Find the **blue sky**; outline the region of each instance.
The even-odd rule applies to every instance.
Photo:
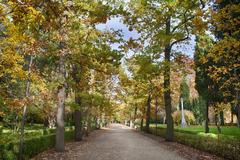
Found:
[[[140,35],[136,32],[138,31],[132,30],[134,31],[129,31],[127,26],[121,22],[121,18],[119,17],[115,18],[111,18],[110,20],[108,20],[106,24],[98,24],[97,27],[98,29],[103,30],[111,30],[109,29],[117,30],[121,30],[124,40],[129,40],[127,39],[131,38],[135,39],[140,37]],[[174,46],[173,49],[174,50],[182,52],[185,54],[191,56],[189,57],[193,57],[193,55],[195,44],[195,37],[193,36],[190,37],[192,38],[188,41],[187,45],[186,43],[177,45]],[[114,44],[111,46],[115,49],[117,49],[119,45],[120,44]],[[132,52],[128,52],[130,53],[127,53],[127,56],[131,56]]]

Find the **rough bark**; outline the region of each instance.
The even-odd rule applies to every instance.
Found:
[[[164,100],[165,104],[166,118],[167,125],[166,138],[167,141],[173,141],[174,131],[173,121],[172,114],[171,94],[170,83],[170,63],[171,47],[170,42],[165,46],[164,55],[165,64],[164,73]],[[170,33],[171,19],[169,16],[166,21],[166,35],[169,35]]]
[[[151,106],[151,95],[149,92],[147,103],[146,118],[146,126],[145,130],[148,134],[150,132],[149,128],[150,122]]]
[[[56,137],[56,141],[55,148],[57,152],[63,152],[65,150],[64,143],[64,115],[65,107],[66,89],[66,85],[64,81],[58,88],[58,100],[57,117],[57,122]],[[59,73],[62,79],[65,79],[65,62],[64,55],[61,55],[60,58],[59,67],[60,73]]]

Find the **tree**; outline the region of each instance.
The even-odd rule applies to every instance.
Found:
[[[148,44],[156,54],[158,58],[161,53],[165,54],[164,55],[164,96],[165,106],[167,121],[167,127],[166,138],[169,142],[173,140],[173,129],[172,108],[171,91],[170,87],[171,57],[173,54],[172,49],[174,45],[185,41],[189,39],[193,27],[195,26],[200,27],[198,22],[202,20],[199,17],[200,13],[200,5],[198,1],[144,1],[131,1],[129,5],[129,14],[125,14],[134,16],[125,16],[125,21],[130,27],[130,29],[134,28],[141,33],[143,39],[148,41]]]
[[[209,101],[209,95],[211,91],[210,88],[211,82],[210,78],[207,73],[207,70],[211,63],[204,63],[204,61],[206,57],[209,52],[210,48],[212,47],[213,43],[212,39],[207,35],[205,34],[206,35],[198,36],[197,35],[196,42],[197,42],[196,45],[194,56],[195,67],[196,75],[195,82],[196,80],[196,88],[199,94],[204,100],[206,102],[205,115],[205,133],[208,133],[209,131],[208,123],[209,121],[208,114],[210,102]]]
[[[237,113],[238,120],[238,124],[240,124],[240,120],[239,89],[239,54],[238,50],[240,44],[239,41],[239,7],[240,9],[239,1],[235,0],[231,1],[222,0],[224,1],[215,1],[211,14],[212,32],[215,36],[217,41],[212,48],[208,57],[208,59],[214,62],[212,66],[209,67],[209,73],[215,73],[213,74],[209,74],[210,78],[219,86],[219,90],[223,93],[223,97],[228,100],[228,102],[234,101],[236,107],[234,107],[238,114]]]
[[[180,86],[180,97],[183,98],[183,102],[184,108],[191,111],[190,100],[189,101],[190,92],[189,87],[186,81],[186,78],[184,78],[181,83]],[[181,105],[180,103],[179,106]]]

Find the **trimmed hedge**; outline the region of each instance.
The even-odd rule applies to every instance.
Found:
[[[226,158],[224,159],[239,160],[240,158],[240,137],[231,136],[225,135],[219,135],[208,133],[210,134],[201,133],[195,134],[179,130],[175,130],[174,133],[174,141],[189,146],[220,156]],[[165,128],[158,128],[157,131],[157,135],[165,138],[166,130]],[[153,134],[156,134],[156,129],[154,128],[150,128],[150,132]]]
[[[38,136],[36,137],[25,139],[24,146],[24,151],[23,156],[24,154],[24,159],[29,159],[37,154],[42,152],[47,149],[52,148],[54,147],[55,143],[55,134],[50,134],[48,135]],[[3,160],[16,160],[18,155],[18,152],[19,142],[11,142],[7,144],[0,144],[0,159]],[[65,140],[68,141],[73,139],[74,137],[74,131],[72,130],[68,131],[65,131]]]

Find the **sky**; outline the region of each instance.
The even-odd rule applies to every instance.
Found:
[[[112,18],[109,20],[108,20],[106,24],[98,24],[97,27],[98,29],[103,30],[109,30],[111,29],[116,30],[120,30],[122,31],[123,39],[126,40],[130,39],[131,38],[136,39],[140,37],[140,35],[136,30],[130,31],[129,31],[127,26],[121,22],[121,17],[115,17],[117,18]],[[191,36],[191,38],[186,45],[186,43],[185,43],[181,45],[181,44],[173,46],[173,50],[175,50],[181,52],[182,52],[187,55],[191,57],[193,57],[194,50],[195,44],[195,37],[193,36]],[[119,44],[113,44],[112,47],[114,49],[118,49]],[[127,58],[128,57],[135,53],[132,52],[130,52],[126,53]]]

